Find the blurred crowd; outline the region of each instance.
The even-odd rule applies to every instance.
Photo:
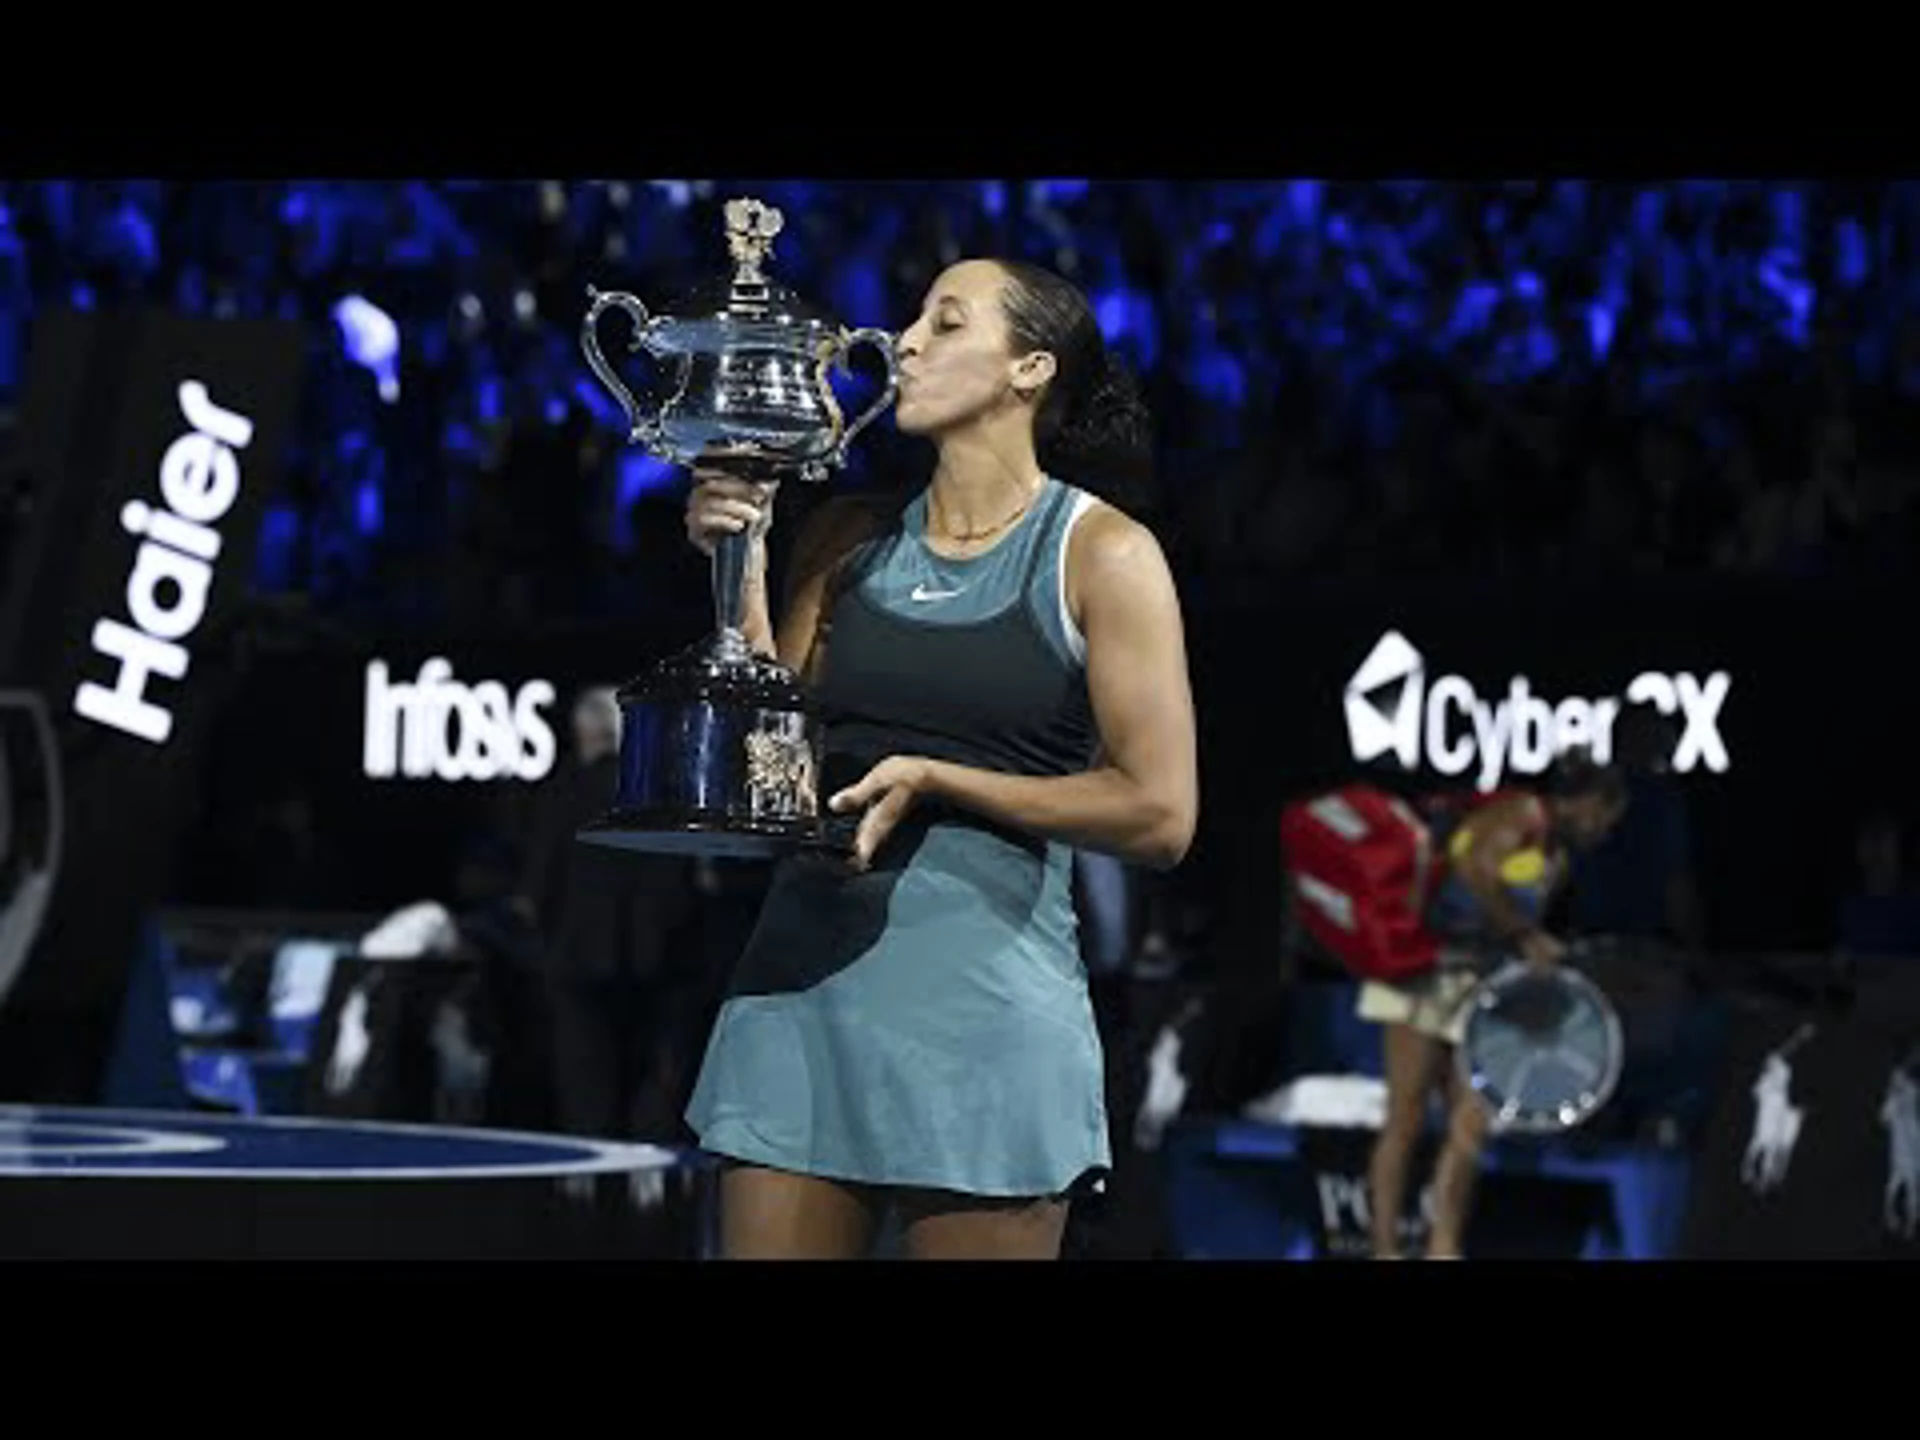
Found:
[[[261,587],[405,623],[533,623],[648,604],[678,542],[672,475],[628,449],[619,409],[588,372],[578,344],[587,284],[630,290],[656,309],[726,268],[722,202],[748,192],[784,208],[775,274],[850,324],[904,325],[937,268],[965,254],[1008,253],[1054,265],[1085,287],[1109,337],[1139,369],[1159,420],[1161,487],[1146,507],[1188,576],[1236,594],[1281,575],[1616,573],[1648,568],[1796,573],[1889,569],[1915,537],[1920,450],[1907,403],[1920,379],[1920,185],[1552,182],[581,181],[0,182],[0,411],[17,404],[36,311],[154,302],[206,313],[295,317],[312,336],[299,440],[262,535]],[[884,425],[859,447],[845,484],[866,484],[913,462]]]

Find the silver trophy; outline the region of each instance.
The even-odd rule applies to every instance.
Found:
[[[733,269],[730,281],[696,290],[673,316],[652,313],[633,295],[590,288],[581,341],[590,368],[621,404],[631,423],[629,442],[675,464],[724,470],[748,479],[821,481],[845,463],[848,444],[892,402],[899,384],[894,339],[886,330],[848,329],[768,280],[762,268],[783,223],[780,212],[753,199],[735,199],[724,206]],[[744,534],[723,536],[714,549],[712,569],[716,628],[703,642],[664,661],[617,691],[622,720],[618,782],[611,809],[579,833],[589,843],[627,850],[763,858],[805,848],[846,851],[852,826],[824,813],[819,781],[823,759],[821,723],[795,672],[750,648],[743,631],[744,588],[751,541]],[[664,401],[645,406],[607,364],[596,329],[608,309],[622,310],[633,323],[629,351],[645,351],[665,370]],[[834,371],[849,374],[848,355],[861,344],[876,349],[887,367],[884,391],[849,424],[829,380]]]
[[[1536,1135],[1560,1134],[1580,1126],[1608,1102],[1620,1078],[1624,1057],[1624,1033],[1612,1001],[1591,979],[1565,964],[1544,972],[1515,959],[1500,966],[1476,987],[1456,1062],[1462,1077],[1489,1106],[1497,1132]]]

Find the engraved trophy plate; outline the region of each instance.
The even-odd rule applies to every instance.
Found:
[[[1491,1108],[1495,1131],[1538,1135],[1562,1133],[1583,1124],[1609,1100],[1619,1080],[1624,1056],[1623,1032],[1616,1010],[1603,992],[1587,977],[1564,964],[1544,972],[1517,962],[1503,966],[1479,985],[1472,994],[1466,1032],[1457,1057],[1462,1076]]]
[[[849,443],[882,413],[898,391],[894,337],[880,329],[848,329],[768,280],[764,268],[784,221],[778,210],[744,197],[724,206],[733,271],[729,282],[696,290],[675,315],[655,314],[631,294],[590,289],[581,343],[591,370],[619,401],[631,424],[627,440],[675,464],[709,466],[757,479],[821,481],[845,463]],[[849,852],[855,821],[823,814],[819,782],[824,757],[821,721],[794,672],[746,644],[741,621],[750,542],[743,534],[719,540],[712,555],[716,628],[705,641],[662,662],[618,691],[622,722],[618,787],[610,810],[579,833],[584,842],[629,850],[766,858],[806,847]],[[629,351],[646,351],[660,371],[662,400],[648,405],[623,383],[598,345],[598,325],[608,310],[621,310],[633,324]],[[834,372],[847,373],[849,353],[864,344],[879,354],[887,370],[884,391],[849,423],[830,383]]]

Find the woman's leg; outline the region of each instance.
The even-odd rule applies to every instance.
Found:
[[[720,1175],[721,1258],[738,1260],[809,1259],[866,1259],[877,1227],[877,1210],[872,1196],[862,1188],[827,1179],[737,1162],[728,1162]]]
[[[1451,1103],[1446,1137],[1436,1168],[1434,1188],[1434,1215],[1427,1248],[1428,1259],[1460,1259],[1482,1152],[1491,1117],[1485,1103],[1457,1071],[1452,1074]]]
[[[1405,1023],[1386,1023],[1383,1038],[1387,1111],[1372,1154],[1369,1170],[1369,1213],[1373,1258],[1400,1258],[1402,1252],[1400,1231],[1410,1159],[1422,1133],[1428,1100],[1445,1049],[1441,1042]]]
[[[1064,1199],[995,1199],[926,1191],[903,1192],[898,1200],[907,1257],[914,1260],[1058,1260],[1070,1204]]]

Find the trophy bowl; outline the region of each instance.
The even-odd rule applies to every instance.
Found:
[[[1463,1077],[1491,1109],[1496,1131],[1540,1135],[1563,1133],[1584,1123],[1610,1099],[1620,1077],[1624,1054],[1622,1028],[1613,1004],[1589,978],[1564,964],[1546,972],[1514,961],[1499,968],[1475,988],[1458,1060]]]
[[[580,340],[590,368],[619,401],[631,424],[627,440],[674,464],[723,470],[749,479],[821,481],[845,464],[848,446],[896,397],[898,374],[893,337],[881,329],[845,329],[820,310],[767,280],[762,268],[782,224],[779,211],[744,198],[724,207],[735,271],[730,281],[696,287],[671,315],[653,313],[632,294],[592,289]],[[637,851],[765,858],[808,848],[848,853],[856,822],[825,814],[819,783],[824,753],[822,722],[797,674],[746,643],[742,604],[752,541],[739,533],[720,538],[712,556],[716,627],[706,639],[618,689],[621,726],[619,777],[611,809],[578,832],[584,843]],[[645,402],[614,372],[599,344],[597,328],[608,310],[622,311],[631,322],[630,352],[645,351],[658,368],[657,401]],[[883,392],[849,423],[830,382],[834,372],[849,373],[848,355],[863,344],[879,354],[887,371]]]

